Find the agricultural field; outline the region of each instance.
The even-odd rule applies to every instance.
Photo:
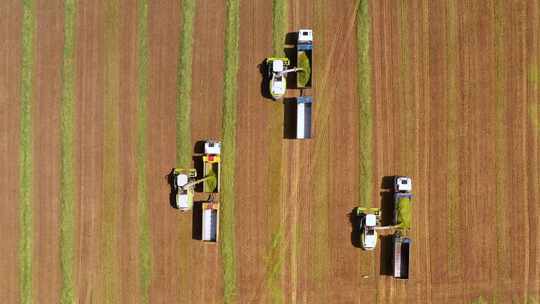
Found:
[[[4,0],[0,2],[0,164],[1,284],[0,297],[3,303],[523,303],[540,303],[540,5],[539,1],[463,0],[419,1],[243,0],[130,0]],[[286,55],[285,39],[300,28],[313,28],[314,38],[312,88],[304,92],[314,98],[313,139],[302,140],[283,139],[284,104],[265,97],[260,66],[266,57]],[[208,138],[223,140],[220,233],[219,244],[206,244],[194,238],[194,215],[171,208],[168,175],[175,166],[191,167],[195,144]],[[361,251],[350,215],[354,208],[388,206],[388,176],[411,175],[413,183],[411,274],[409,280],[397,280],[388,275],[388,242],[380,238],[376,251]],[[286,97],[299,96],[299,90],[289,90]]]

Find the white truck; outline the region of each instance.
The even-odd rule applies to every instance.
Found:
[[[201,238],[203,242],[217,243],[219,235],[219,203],[211,202],[202,203],[202,236]]]

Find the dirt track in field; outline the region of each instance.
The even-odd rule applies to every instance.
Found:
[[[540,275],[540,228],[538,224],[540,191],[538,110],[540,58],[540,6],[532,1],[502,5],[502,26],[497,26],[495,1],[457,1],[454,12],[446,3],[429,1],[370,1],[374,164],[373,206],[388,205],[388,194],[381,194],[384,176],[411,175],[414,183],[411,280],[400,282],[380,273],[387,267],[380,264],[389,245],[380,239],[377,251],[365,252],[353,245],[348,215],[358,202],[358,149],[360,145],[356,63],[356,3],[338,4],[331,0],[289,1],[288,29],[314,28],[314,107],[313,140],[282,140],[281,206],[271,206],[269,154],[271,108],[284,106],[261,96],[261,76],[258,65],[272,53],[272,1],[241,1],[240,6],[236,188],[236,254],[238,303],[269,303],[278,296],[286,303],[468,303],[479,297],[504,303],[539,297]],[[166,176],[175,165],[175,117],[178,52],[181,23],[181,3],[172,0],[149,4],[149,71],[147,171],[152,263],[150,302],[221,303],[223,291],[220,247],[192,239],[193,213],[181,214],[170,206]],[[104,96],[105,92],[105,19],[103,2],[79,2],[76,26],[76,164],[77,196],[75,276],[79,303],[103,303],[105,295],[103,257]],[[39,1],[37,5],[34,120],[34,299],[40,303],[57,303],[60,291],[61,277],[58,248],[59,194],[59,99],[61,94],[63,3]],[[119,198],[115,228],[119,295],[125,304],[140,302],[140,291],[136,164],[137,48],[137,9],[130,1],[121,0],[119,14],[119,167]],[[0,220],[5,234],[1,250],[0,273],[9,278],[0,290],[0,298],[9,303],[18,302],[19,169],[20,3],[8,1],[0,5],[0,36],[4,38],[0,48],[0,171]],[[218,1],[197,1],[193,36],[192,142],[221,136],[225,4]],[[270,215],[278,210],[284,234],[278,258],[269,256],[273,236]],[[497,180],[502,178],[507,186],[497,191]],[[497,222],[497,207],[504,221]],[[497,192],[505,197],[498,205]],[[458,196],[450,195],[455,184]],[[496,37],[503,37],[497,50]],[[506,134],[502,140],[496,140],[497,134]]]

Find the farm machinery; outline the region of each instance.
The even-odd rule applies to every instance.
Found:
[[[193,207],[193,202],[196,185],[203,183],[203,192],[212,193],[219,192],[220,186],[221,143],[216,141],[209,140],[204,143],[205,150],[202,156],[203,168],[203,177],[197,180],[197,170],[193,168],[174,168],[172,173],[173,179],[173,183],[172,184],[175,195],[175,207],[184,212],[191,210]]]
[[[296,45],[296,61],[297,67],[292,67],[289,58],[285,57],[272,57],[266,59],[266,69],[268,73],[269,85],[270,94],[275,101],[283,98],[286,92],[287,86],[287,73],[296,73],[296,87],[299,89],[311,88],[312,54],[313,35],[311,29],[300,29],[298,32],[298,37]]]
[[[394,252],[392,261],[393,267],[393,277],[407,279],[409,271],[409,251],[411,243],[410,238],[406,237],[408,231],[411,227],[411,220],[412,180],[410,177],[396,176],[393,182],[393,198],[394,204],[392,221],[392,225],[388,226],[381,226],[380,220],[382,213],[381,208],[366,208],[358,207],[356,210],[357,215],[360,216],[360,229],[361,247],[365,250],[374,250],[376,246],[378,237],[377,231],[386,230],[393,230],[394,234],[392,239]]]
[[[269,86],[271,95],[274,100],[278,100],[284,97],[286,90],[287,86],[286,77],[288,73],[296,72],[302,69],[298,68],[289,68],[290,62],[288,58],[272,58],[266,58],[266,64],[268,73],[268,77],[270,82]]]

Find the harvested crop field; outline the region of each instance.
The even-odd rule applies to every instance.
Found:
[[[540,4],[535,1],[349,1],[309,0],[137,1],[7,0],[0,3],[0,137],[0,221],[4,237],[0,246],[1,299],[6,303],[536,303],[540,302]],[[187,166],[198,142],[209,138],[223,140],[220,233],[219,244],[206,244],[196,238],[195,215],[172,208],[168,175],[174,166]],[[261,73],[264,58],[292,54],[284,46],[294,44],[291,33],[303,28],[313,28],[312,88],[302,92],[313,97],[313,137],[306,140],[284,139],[284,104],[267,98]],[[350,214],[356,206],[391,208],[387,177],[398,175],[413,177],[411,271],[408,281],[389,276],[389,238],[381,236],[375,251],[362,251]],[[286,99],[301,95],[297,89],[288,90]]]

